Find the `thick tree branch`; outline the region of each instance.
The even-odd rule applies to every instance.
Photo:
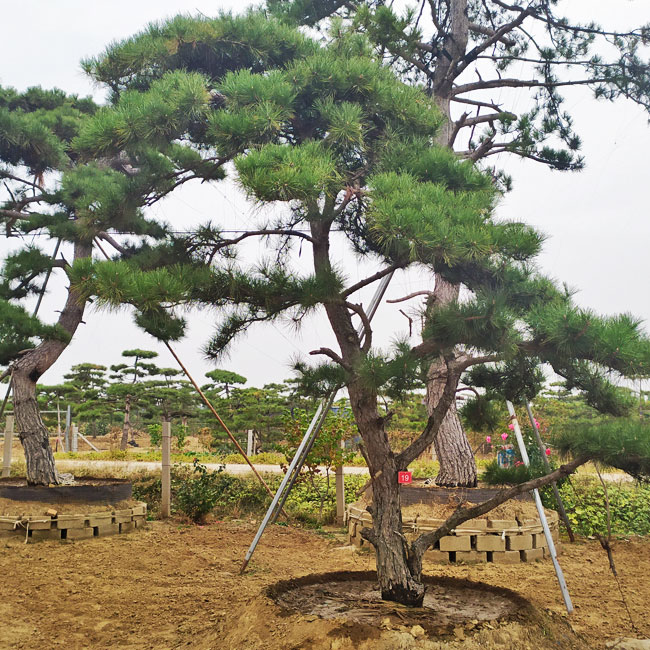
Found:
[[[364,279],[351,286],[342,292],[342,297],[347,297],[366,286],[388,275],[403,266],[401,264],[393,264]]]
[[[35,182],[24,179],[9,173],[5,171],[0,170],[0,177],[7,178],[30,186],[41,191],[41,192],[45,192],[45,188],[37,183]]]
[[[528,88],[537,87],[542,87],[553,88],[563,86],[589,85],[589,84],[610,82],[612,79],[602,78],[598,78],[578,80],[574,80],[562,82],[557,81],[551,82],[538,81],[534,79],[528,80],[524,80],[513,78],[503,78],[499,79],[486,80],[455,86],[452,90],[452,96],[472,91],[506,87],[524,87]]]
[[[111,245],[117,251],[122,254],[126,254],[126,249],[114,239],[111,235],[106,232],[101,232],[96,236],[100,239],[105,241]],[[103,254],[106,255],[106,253]]]
[[[479,34],[490,37],[493,37],[497,35],[497,29],[492,29],[475,23],[469,22],[469,28],[471,32]],[[516,41],[512,39],[506,38],[504,31],[497,40],[503,43],[508,47],[512,47],[516,45]],[[502,27],[498,29],[501,31]]]
[[[494,509],[499,505],[520,494],[534,490],[556,481],[570,474],[581,465],[589,461],[589,457],[584,456],[579,457],[561,466],[556,470],[544,476],[536,478],[502,491],[489,500],[475,506],[457,509],[438,529],[421,535],[411,546],[414,556],[421,558],[426,549],[431,547],[437,541],[464,522],[482,515]]]
[[[425,295],[431,298],[434,294],[434,292],[426,290],[420,290],[422,291],[417,291],[410,294],[401,298],[389,300],[386,300],[386,303],[392,304],[406,301],[413,298],[421,295]]]
[[[362,351],[365,352],[369,351],[372,343],[372,330],[370,320],[361,304],[354,304],[346,301],[345,306],[358,315],[362,321],[363,327],[363,331],[362,335],[363,339]]]
[[[323,355],[328,357],[341,366],[347,370],[350,370],[349,366],[345,363],[341,357],[335,353],[332,349],[323,347],[309,352],[310,356]]]

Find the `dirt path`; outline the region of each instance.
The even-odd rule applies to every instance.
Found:
[[[257,527],[253,522],[214,522],[203,527],[188,527],[178,523],[155,523],[150,529],[122,536],[83,541],[30,544],[3,541],[0,545],[0,648],[132,648],[137,650],[176,648],[247,648],[254,649],[363,648],[366,642],[346,646],[335,634],[335,623],[283,612],[263,594],[266,587],[282,579],[336,570],[373,570],[374,556],[341,547],[343,538],[328,538],[313,532],[273,525],[262,540],[245,576],[239,577],[239,566]],[[645,618],[650,597],[650,541],[617,542],[615,556],[632,613],[641,629],[639,635],[633,634],[605,556],[596,542],[565,545],[561,561],[576,608],[571,620],[574,629],[588,637],[588,647],[601,648],[606,640],[621,636],[650,636],[650,622]],[[470,579],[516,590],[542,611],[547,608],[561,616],[563,606],[550,562],[527,565],[505,566],[486,565],[447,567],[428,565],[425,572]],[[505,628],[493,633],[502,635],[503,645],[475,645],[470,642],[402,646],[406,647],[527,648],[526,642],[513,642]]]

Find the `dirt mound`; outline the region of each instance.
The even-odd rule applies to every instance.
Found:
[[[511,591],[465,580],[441,577],[424,577],[427,588],[423,606],[419,608],[411,608],[382,600],[375,573],[369,572],[337,572],[281,582],[271,588],[268,593],[281,607],[307,615],[315,615],[324,619],[335,619],[376,626],[420,625],[425,631],[441,634],[469,621],[477,625],[482,622],[506,619],[527,605],[526,601]]]

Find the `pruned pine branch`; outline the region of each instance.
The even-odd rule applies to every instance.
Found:
[[[475,506],[457,509],[437,530],[421,535],[412,545],[415,554],[421,557],[425,550],[429,548],[444,536],[464,522],[487,513],[503,503],[522,493],[543,487],[573,473],[577,468],[590,460],[588,456],[581,455],[547,475],[530,480],[502,491],[489,500]]]
[[[363,339],[362,350],[364,353],[370,350],[372,343],[372,330],[370,321],[362,305],[345,302],[346,307],[358,315],[362,321],[363,327],[362,335]]]

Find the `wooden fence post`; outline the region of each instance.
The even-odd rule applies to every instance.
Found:
[[[77,453],[78,449],[78,426],[72,423],[71,428],[71,447],[70,451]]]
[[[170,467],[171,445],[171,422],[165,420],[162,424],[162,484],[161,507],[161,515],[163,518],[170,517],[171,513],[171,484]]]
[[[14,429],[14,415],[7,415],[4,435],[3,463],[2,468],[2,478],[10,477],[12,448]]]

